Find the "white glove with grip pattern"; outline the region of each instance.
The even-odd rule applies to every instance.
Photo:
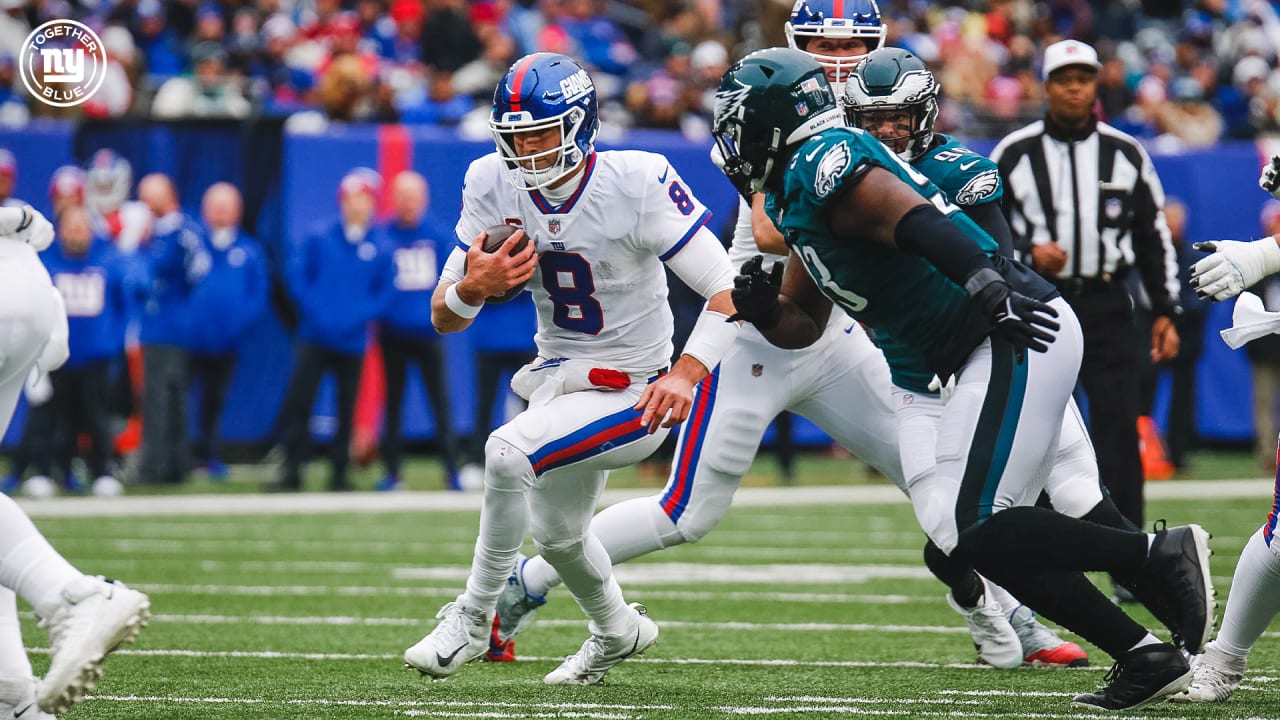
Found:
[[[41,252],[50,246],[54,238],[54,229],[51,223],[40,212],[29,205],[18,208],[0,208],[4,215],[0,220],[0,231],[9,235],[15,240],[31,245],[37,252]]]
[[[1280,155],[1273,156],[1268,163],[1263,168],[1259,180],[1259,186],[1264,190],[1268,192],[1274,197],[1280,200]]]
[[[1213,253],[1192,265],[1190,283],[1200,298],[1219,301],[1234,297],[1268,276],[1280,271],[1280,248],[1275,237],[1266,237],[1258,240],[1245,242],[1224,240],[1194,243],[1195,250]]]

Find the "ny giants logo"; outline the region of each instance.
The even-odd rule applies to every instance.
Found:
[[[559,83],[564,102],[569,103],[588,95],[594,88],[589,76],[585,70],[580,70],[568,77],[563,79]]]

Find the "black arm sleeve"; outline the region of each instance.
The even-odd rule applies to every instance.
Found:
[[[995,270],[992,261],[977,243],[952,223],[932,205],[926,204],[912,208],[899,222],[894,231],[895,244],[903,251],[924,257],[950,279],[964,288],[968,279],[972,274],[984,269]]]
[[[995,202],[987,202],[979,204],[961,207],[967,215],[997,242],[999,254],[1007,258],[1013,259],[1013,241],[1012,232],[999,204]]]

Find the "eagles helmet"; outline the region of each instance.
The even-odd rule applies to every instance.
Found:
[[[887,26],[883,23],[876,0],[797,0],[784,27],[788,46],[809,53],[835,78],[835,82],[843,82],[859,58],[827,55],[811,52],[806,48],[813,38],[845,39],[858,38],[865,42],[869,52],[884,45],[887,34]]]
[[[496,88],[490,123],[498,151],[508,168],[508,178],[518,190],[531,190],[549,186],[572,171],[594,152],[594,141],[599,128],[596,90],[586,70],[571,58],[561,54],[541,52],[520,58],[506,73]],[[517,150],[516,136],[523,133],[543,131],[554,128],[559,129],[559,140],[552,146],[524,154]]]
[[[848,124],[869,131],[909,163],[927,150],[932,140],[938,112],[939,84],[923,62],[910,52],[896,48],[882,48],[864,56],[846,82],[842,99],[845,104]],[[894,124],[900,134],[883,137],[878,131],[886,124]]]
[[[121,207],[128,198],[132,185],[132,168],[127,160],[110,149],[100,149],[93,154],[86,166],[85,202],[90,209],[100,214],[107,214]]]
[[[770,48],[750,53],[724,73],[715,99],[713,129],[717,149],[724,161],[723,170],[743,195],[778,188],[785,163],[795,148],[808,138],[826,129],[844,126],[844,119],[822,67],[806,53],[788,48]]]

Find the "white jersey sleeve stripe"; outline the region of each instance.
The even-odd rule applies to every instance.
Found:
[[[667,261],[682,249],[709,220],[711,216],[711,211],[707,208],[699,217],[684,235],[667,251],[659,256],[660,261]]]

